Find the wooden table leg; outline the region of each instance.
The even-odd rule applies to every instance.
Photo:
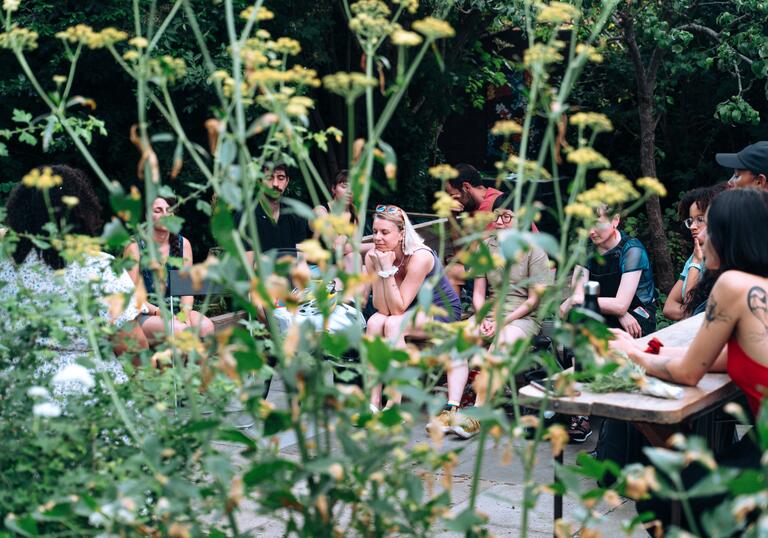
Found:
[[[563,499],[561,494],[556,492],[554,496],[554,502],[553,535],[555,535],[555,525],[557,520],[562,518],[563,512]],[[563,458],[564,450],[554,457],[554,461],[558,464],[563,465]],[[553,465],[553,471],[555,482],[557,481],[557,467]]]

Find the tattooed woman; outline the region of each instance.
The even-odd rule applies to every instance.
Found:
[[[706,214],[708,240],[704,242],[705,268],[722,272],[711,292],[701,328],[688,348],[662,348],[659,355],[647,354],[627,334],[619,334],[612,347],[626,351],[630,358],[656,377],[691,386],[696,385],[706,372],[727,372],[745,394],[753,416],[757,416],[764,394],[763,389],[768,386],[768,243],[762,235],[754,232],[756,223],[768,223],[768,192],[749,189],[726,191],[714,198]],[[752,430],[731,448],[718,464],[741,469],[760,469],[760,452]],[[638,512],[652,510],[665,523],[670,521],[669,501],[654,498],[638,503]],[[724,500],[724,494],[691,499],[692,511],[699,519],[702,514],[715,508]],[[707,474],[705,468],[695,463],[682,472],[686,490]]]

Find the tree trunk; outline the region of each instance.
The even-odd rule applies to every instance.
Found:
[[[645,176],[656,177],[655,148],[655,140],[656,118],[654,114],[654,96],[656,75],[664,51],[657,47],[653,50],[647,67],[645,66],[637,41],[634,26],[634,19],[632,13],[623,13],[618,16],[623,29],[623,35],[635,70],[640,130],[640,159],[641,173]],[[651,251],[653,252],[655,280],[656,284],[663,292],[668,293],[675,283],[675,274],[666,240],[660,203],[658,196],[653,196],[646,203]]]

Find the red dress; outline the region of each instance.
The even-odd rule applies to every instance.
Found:
[[[732,380],[740,387],[747,397],[748,402],[755,417],[757,416],[762,398],[765,393],[768,389],[768,367],[757,362],[748,355],[741,347],[734,336],[728,341],[727,364],[727,371]]]

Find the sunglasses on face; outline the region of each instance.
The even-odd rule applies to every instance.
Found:
[[[706,225],[706,221],[704,215],[700,215],[695,217],[685,219],[683,222],[686,228],[691,229],[694,224],[701,226]]]

